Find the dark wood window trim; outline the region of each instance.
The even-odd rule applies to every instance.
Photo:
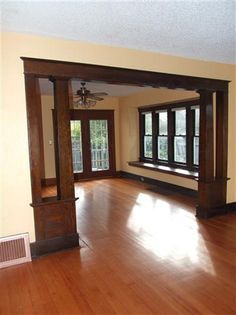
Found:
[[[196,99],[186,100],[176,102],[161,104],[160,105],[156,104],[147,106],[143,106],[139,108],[140,122],[140,157],[139,162],[148,163],[152,169],[158,169],[157,165],[169,168],[173,172],[177,175],[180,173],[175,171],[177,169],[182,169],[190,172],[189,175],[195,178],[198,170],[198,166],[193,164],[193,149],[194,127],[194,114],[192,109],[191,111],[191,107],[199,105],[199,100],[197,97]],[[174,139],[176,135],[175,132],[175,121],[176,109],[185,107],[186,111],[186,163],[175,162],[174,157]],[[168,141],[168,160],[158,159],[157,148],[157,141],[159,134],[159,119],[158,119],[160,111],[166,111],[168,116],[168,125],[167,123],[168,133],[167,137]],[[144,140],[145,132],[144,134],[145,124],[145,113],[152,113],[152,157],[148,158],[144,157]]]

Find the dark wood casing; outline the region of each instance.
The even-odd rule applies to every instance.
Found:
[[[218,213],[218,209],[226,208],[227,175],[228,99],[228,81],[146,71],[68,62],[27,58],[23,57],[25,80],[28,123],[29,145],[31,176],[32,202],[35,218],[36,241],[35,246],[40,254],[59,249],[72,246],[78,246],[78,235],[76,229],[75,202],[71,152],[71,143],[69,125],[69,112],[71,97],[70,79],[75,78],[82,80],[93,80],[119,84],[127,84],[140,86],[165,87],[172,89],[180,88],[197,91],[200,96],[200,155],[197,217],[207,217],[211,213]],[[50,203],[42,198],[41,178],[43,153],[41,149],[42,138],[40,116],[40,103],[39,78],[50,78],[54,83],[54,94],[57,120],[56,137],[56,156],[57,198]],[[213,123],[213,92],[216,96],[216,127]],[[216,144],[214,148],[214,129],[216,134]]]

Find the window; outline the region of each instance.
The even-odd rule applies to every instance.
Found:
[[[139,108],[140,116],[140,162],[148,162],[153,164],[157,164],[183,168],[189,170],[194,170],[198,169],[199,159],[199,100],[183,101],[162,106],[143,107]]]
[[[187,160],[186,153],[186,109],[184,108],[176,108],[172,109],[174,113],[174,162],[179,163],[186,163],[186,158]]]
[[[158,128],[157,141],[157,155],[159,160],[167,161],[168,159],[168,120],[167,111],[165,110],[163,111],[157,111],[157,124]]]
[[[200,116],[199,107],[195,106],[191,108],[191,109],[193,113],[193,125],[194,123],[193,130],[193,164],[197,166],[198,164],[199,166],[199,118]]]
[[[143,132],[144,130],[143,137],[143,156],[146,158],[151,158],[153,157],[152,152],[152,114],[151,112],[145,113],[144,111],[143,116],[143,127],[144,125]]]

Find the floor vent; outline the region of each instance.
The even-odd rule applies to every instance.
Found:
[[[29,237],[28,233],[23,233],[25,234],[20,234],[12,236],[4,237],[0,238],[0,269],[6,267],[31,261],[31,256],[29,244]]]

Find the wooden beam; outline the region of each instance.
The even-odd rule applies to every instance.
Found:
[[[146,86],[148,85],[156,88],[159,87],[166,87],[172,89],[177,89],[179,88],[189,90],[195,90],[206,89],[214,91],[218,90],[223,91],[227,89],[228,81],[206,78],[181,75],[139,70],[130,69],[97,65],[78,63],[59,61],[21,57],[24,61],[24,72],[28,74],[34,74],[40,77],[49,77],[53,75],[53,77],[76,78],[88,81],[93,80],[116,84],[130,84],[140,86]]]

